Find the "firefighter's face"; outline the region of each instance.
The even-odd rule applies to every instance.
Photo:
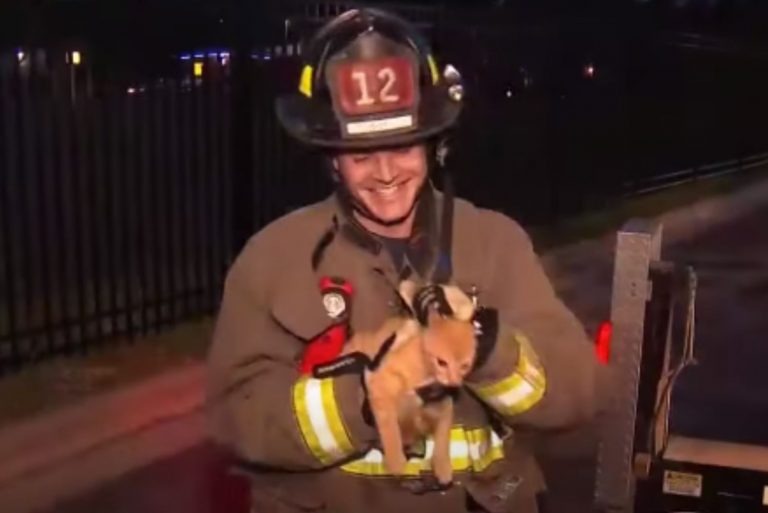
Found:
[[[426,179],[428,170],[425,146],[422,144],[378,151],[342,153],[335,158],[335,165],[341,179],[352,196],[369,210],[368,211],[390,228],[394,225],[407,224],[409,229],[412,220],[416,198]],[[390,233],[382,233],[378,230],[383,235],[393,235]]]

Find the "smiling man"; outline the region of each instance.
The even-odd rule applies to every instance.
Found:
[[[448,65],[441,70],[421,35],[407,22],[380,10],[350,10],[322,28],[306,48],[298,93],[279,98],[276,112],[283,127],[300,142],[327,150],[327,167],[337,187],[332,197],[276,220],[251,238],[229,271],[209,358],[209,391],[215,438],[237,458],[251,481],[253,513],[310,512],[342,513],[412,511],[423,513],[529,513],[537,511],[537,498],[545,487],[527,438],[532,430],[568,427],[590,419],[595,412],[597,368],[591,345],[578,321],[555,295],[523,229],[510,218],[454,197],[450,188],[439,192],[430,181],[431,170],[442,167],[445,132],[457,122],[462,105],[463,91],[457,71]],[[432,283],[451,281],[477,301],[477,357],[456,402],[449,452],[455,482],[437,484],[430,469],[430,440],[395,472],[383,465],[377,429],[368,409],[362,369],[335,359],[350,332],[374,330],[393,315],[403,315],[395,290],[405,276],[424,285],[422,297],[437,299]],[[441,315],[451,312],[437,301]],[[431,309],[432,300],[419,304]]]
[[[360,153],[343,153],[334,159],[334,167],[339,173],[343,188],[348,193],[348,199],[356,206],[355,215],[362,226],[372,233],[391,238],[407,238],[411,233],[416,202],[419,194],[427,179],[427,165],[425,145],[418,144],[388,150]]]

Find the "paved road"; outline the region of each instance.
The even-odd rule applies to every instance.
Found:
[[[725,439],[768,443],[768,394],[757,392],[768,389],[768,378],[763,370],[768,357],[768,252],[768,207],[764,207],[740,222],[722,226],[701,234],[696,239],[664,248],[664,258],[690,262],[697,268],[699,277],[697,348],[698,366],[684,372],[674,397],[672,430],[689,435],[716,436]],[[208,445],[201,445],[171,458],[136,471],[85,496],[60,505],[46,513],[135,513],[164,513],[168,511],[182,511],[186,513],[246,512],[242,482],[226,473],[221,461]],[[542,454],[552,490],[553,510],[558,513],[588,512],[592,486],[594,435],[589,428],[576,433],[568,433],[555,439]],[[560,287],[564,298],[588,326],[593,326],[607,311],[608,299],[606,292],[610,284],[610,258],[592,259],[597,285],[585,301],[582,287]]]
[[[763,207],[741,223],[724,226],[699,239],[673,248],[667,253],[670,259],[688,261],[697,269],[700,284],[697,300],[696,355],[699,364],[684,371],[679,380],[673,399],[671,429],[681,434],[768,446],[768,347],[768,207]]]

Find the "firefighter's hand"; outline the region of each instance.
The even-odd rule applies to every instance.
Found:
[[[417,319],[422,325],[426,325],[430,310],[436,311],[442,315],[452,315],[452,310],[445,295],[444,291],[439,285],[429,285],[418,290],[413,298],[413,310]]]
[[[430,310],[434,311],[443,316],[465,321],[470,320],[475,313],[475,305],[468,295],[458,287],[454,285],[439,285],[433,284],[422,288],[415,293],[413,299],[413,310],[416,317],[422,325],[426,325]]]

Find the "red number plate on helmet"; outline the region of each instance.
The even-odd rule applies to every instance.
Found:
[[[414,102],[414,82],[412,65],[408,59],[401,57],[390,57],[371,61],[348,63],[340,63],[334,72],[339,104],[343,112],[348,115],[361,115],[406,109],[412,106]]]

